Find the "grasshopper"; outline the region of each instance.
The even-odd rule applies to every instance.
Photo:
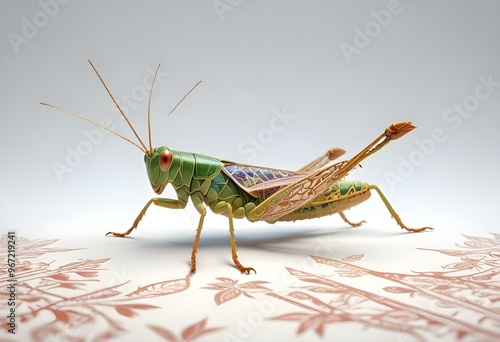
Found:
[[[350,222],[345,215],[344,211],[368,199],[372,189],[376,191],[392,216],[401,228],[411,232],[419,232],[432,229],[431,227],[413,228],[407,227],[402,221],[380,189],[375,185],[360,181],[342,180],[345,176],[366,158],[379,150],[393,140],[397,140],[415,128],[410,122],[397,122],[386,128],[382,134],[351,159],[333,163],[333,161],[345,153],[342,149],[334,148],[298,170],[292,171],[237,163],[199,154],[172,150],[164,146],[153,148],[151,140],[150,109],[153,85],[149,94],[147,119],[149,146],[145,145],[113,96],[94,65],[88,61],[112,100],[138,140],[137,143],[87,118],[63,108],[46,103],[40,103],[60,110],[96,125],[131,143],[143,152],[148,176],[152,189],[157,195],[161,195],[168,184],[172,184],[178,199],[155,197],[147,202],[129,229],[123,233],[111,232],[105,234],[120,237],[128,236],[136,228],[151,204],[170,209],[184,209],[190,198],[200,217],[191,254],[191,272],[196,271],[196,257],[207,206],[215,213],[225,215],[228,219],[232,260],[239,271],[247,274],[256,269],[243,266],[238,259],[233,222],[233,218],[247,218],[250,222],[263,221],[270,223],[316,218],[338,213],[345,222],[354,227],[366,221]],[[201,81],[188,92],[174,108],[172,112]]]

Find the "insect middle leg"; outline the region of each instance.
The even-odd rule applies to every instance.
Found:
[[[357,222],[351,222],[345,215],[342,211],[338,213],[340,214],[339,215],[344,221],[345,222],[353,227],[357,227],[363,224],[364,223],[366,223],[366,221],[364,220]]]
[[[256,272],[254,268],[249,267],[245,267],[240,263],[238,258],[235,237],[233,221],[233,215],[232,206],[229,202],[221,201],[215,205],[212,209],[214,213],[221,214],[226,214],[229,220],[229,227],[231,248],[231,252],[233,261],[235,265],[241,273],[249,274],[251,270],[252,271]],[[241,207],[237,210],[239,214],[236,216],[240,216],[244,215],[244,208]]]

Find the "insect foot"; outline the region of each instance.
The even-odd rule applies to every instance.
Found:
[[[388,127],[385,132],[386,136],[390,138],[391,140],[395,140],[400,138],[416,128],[411,122],[407,122],[401,121],[402,122],[397,122]]]
[[[252,271],[256,274],[256,273],[255,269],[250,267],[246,267],[242,266],[239,262],[235,262],[235,264],[238,269],[241,273],[248,274]]]
[[[111,232],[106,233],[105,236],[112,235],[116,237],[124,237],[130,234],[135,228],[135,226],[132,226],[130,229],[123,233]]]

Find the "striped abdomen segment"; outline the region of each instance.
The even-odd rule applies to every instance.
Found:
[[[367,183],[359,181],[344,180],[336,183],[326,192],[313,200],[303,207],[292,212],[278,219],[278,221],[291,221],[314,218],[335,214],[341,212],[367,200],[371,195]]]

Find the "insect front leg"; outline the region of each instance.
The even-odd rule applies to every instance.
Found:
[[[200,218],[198,226],[196,233],[195,240],[193,244],[191,258],[191,271],[193,274],[196,270],[196,256],[200,238],[204,220],[207,211],[205,205],[204,205],[202,196],[195,193],[192,197],[192,201],[195,207],[200,214]]]
[[[167,208],[174,209],[182,209],[186,207],[187,203],[187,194],[182,193],[178,193],[179,198],[177,200],[173,199],[165,198],[153,198],[148,201],[135,220],[133,224],[126,232],[122,233],[113,232],[109,232],[105,235],[112,235],[118,237],[124,237],[130,234],[136,228],[150,206],[152,204]]]

